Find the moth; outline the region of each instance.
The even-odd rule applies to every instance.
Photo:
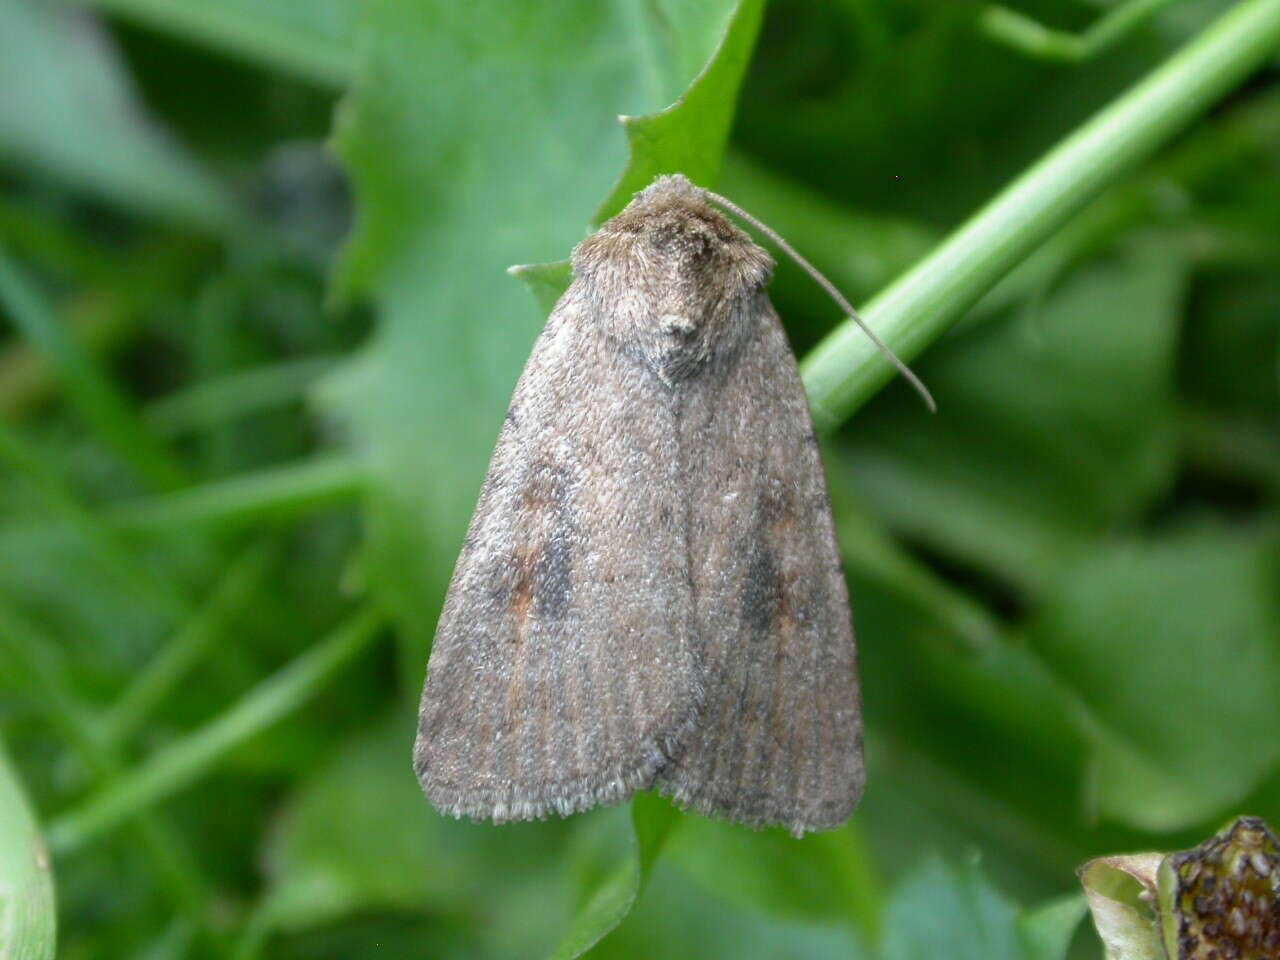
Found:
[[[678,174],[659,178],[573,251],[573,281],[551,314],[517,385],[448,592],[428,666],[414,755],[415,769],[429,801],[444,814],[502,822],[567,815],[656,787],[686,808],[756,827],[781,825],[797,836],[843,824],[864,790],[863,723],[851,615],[818,444],[794,356],[766,290],[774,267],[770,255],[712,205],[711,195]]]

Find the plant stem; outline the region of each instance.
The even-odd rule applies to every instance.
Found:
[[[1034,57],[1073,63],[1086,61],[1105,52],[1164,9],[1179,0],[1126,0],[1106,12],[1087,29],[1078,34],[1052,29],[1019,12],[999,4],[986,7],[979,20],[980,26],[991,37]]]
[[[1280,41],[1280,0],[1245,0],[1231,9],[1171,58],[1066,139],[983,208],[931,253],[867,305],[862,315],[901,358],[912,358],[939,336],[991,286],[1056,231],[1086,203],[1153,152],[1274,53]],[[816,425],[822,431],[831,430],[849,416],[889,378],[893,369],[851,321],[841,324],[805,358],[802,369]]]

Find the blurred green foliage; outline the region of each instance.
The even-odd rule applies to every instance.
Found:
[[[1140,1],[1098,33],[1101,5],[1026,0],[1014,38],[979,3],[886,0],[605,3],[241,0],[0,0],[0,730],[0,954],[20,935],[46,957],[50,898],[43,879],[26,884],[36,910],[13,922],[9,890],[51,844],[62,957],[396,957],[667,956],[1056,959],[1095,956],[1073,870],[1103,852],[1187,847],[1239,810],[1280,821],[1280,190],[1280,88],[1274,59],[1076,213],[915,361],[942,408],[933,418],[900,382],[883,390],[824,443],[860,643],[869,736],[868,796],[847,827],[799,841],[680,814],[657,797],[560,821],[496,827],[442,820],[425,804],[409,767],[414,708],[439,605],[509,393],[542,320],[537,300],[505,267],[555,261],[656,170],[685,169],[767,220],[859,302],[881,290],[1020,172],[1233,7],[1226,0]],[[772,294],[802,357],[838,319],[812,283],[784,262]],[[555,267],[525,272],[542,294],[565,280]],[[1280,22],[1276,0],[1247,0],[1236,8]],[[1026,27],[1034,21],[1087,38],[1084,48]]]

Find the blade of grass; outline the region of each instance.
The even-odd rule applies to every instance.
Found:
[[[73,337],[32,283],[0,249],[0,303],[18,330],[46,359],[57,372],[71,400],[85,419],[140,476],[160,489],[171,489],[184,485],[185,473],[178,461],[146,426],[111,377]]]
[[[145,531],[187,527],[225,527],[283,519],[330,504],[352,500],[362,489],[364,472],[357,459],[330,454],[297,464],[245,474],[136,503],[116,507],[108,513],[108,519],[117,528],[132,531]]]
[[[74,684],[69,675],[65,659],[44,632],[33,625],[4,599],[0,597],[0,655],[4,656],[7,675],[23,681],[13,686],[28,689],[33,702],[39,705],[46,718],[88,765],[96,764],[99,758],[91,713],[74,692]]]
[[[148,664],[116,702],[104,713],[99,722],[99,735],[106,744],[118,745],[133,734],[152,710],[170,694],[215,640],[224,635],[228,621],[242,611],[248,601],[256,595],[273,564],[277,551],[274,542],[264,541],[248,547],[231,565],[203,605],[186,620],[172,638]]]
[[[48,461],[29,448],[23,440],[0,420],[0,462],[7,464],[48,507],[53,515],[66,521],[93,549],[107,566],[118,573],[125,588],[141,595],[159,612],[176,620],[186,608],[186,601],[177,584],[155,572],[96,514],[85,504]]]
[[[110,785],[119,777],[123,762],[117,752],[100,740],[93,716],[77,695],[63,656],[48,637],[0,598],[0,652],[7,667],[33,695],[32,701],[40,706],[51,725],[60,731],[81,762],[103,784]],[[145,863],[157,873],[159,887],[169,891],[197,927],[209,933],[209,882],[180,837],[155,815],[145,810],[135,812],[130,820],[148,854]]]
[[[296,401],[302,398],[309,387],[335,366],[338,358],[326,355],[296,358],[211,379],[180,391],[150,405],[145,412],[147,422],[163,435],[171,437],[221,424],[240,417]]]
[[[865,319],[900,357],[909,360],[940,335],[1003,276],[1057,230],[1086,203],[1145,158],[1273,54],[1280,41],[1280,0],[1243,0],[1226,13],[1171,58],[1068,137],[958,229],[932,253],[887,288],[861,311]],[[805,358],[802,370],[818,430],[829,431],[847,418],[891,376],[893,370],[854,323],[842,323]]]
[[[330,635],[266,680],[211,722],[154,754],[140,765],[52,823],[47,834],[51,849],[58,853],[67,854],[130,815],[146,809],[210,771],[230,751],[300,707],[369,644],[379,632],[381,617],[371,606],[356,613]]]
[[[189,342],[189,361],[193,379],[199,381],[224,375],[234,368],[237,358],[237,343],[244,300],[240,281],[221,273],[203,281],[193,299],[190,309]],[[211,478],[221,478],[237,473],[240,465],[238,454],[240,446],[236,431],[231,423],[222,421],[199,433],[195,438],[196,442],[189,456],[200,476]]]
[[[218,3],[191,3],[180,0],[93,0],[93,6],[153,28],[172,33],[201,45],[215,47],[326,87],[340,89],[346,85],[353,70],[354,38],[342,43],[316,32],[306,32],[266,17],[248,15],[254,5]]]
[[[27,960],[53,960],[56,935],[56,912],[53,880],[49,857],[36,820],[2,745],[0,745],[0,949],[5,957],[23,958]]]
[[[83,256],[98,262],[81,267],[34,238],[26,222],[12,223],[0,199],[0,248],[19,263],[28,260],[47,266],[53,274],[66,278],[75,289],[59,305],[59,316],[68,327],[68,335],[99,363],[143,330],[146,313],[158,300],[163,301],[175,287],[185,286],[200,269],[208,269],[211,248],[205,240],[184,234],[163,233],[121,249],[105,250],[101,244],[87,246]],[[57,375],[42,353],[20,339],[0,347],[0,416],[16,419],[27,415],[52,400],[57,384]],[[32,217],[38,224],[51,222]]]

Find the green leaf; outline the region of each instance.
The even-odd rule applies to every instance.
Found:
[[[324,386],[324,405],[348,421],[372,469],[374,487],[368,501],[369,583],[411,638],[415,662],[422,655],[512,387],[541,323],[525,293],[501,274],[508,265],[564,257],[624,163],[624,139],[614,120],[618,112],[643,113],[664,107],[710,57],[735,5],[725,0],[702,4],[484,2],[461,7],[445,0],[410,4],[371,0],[364,10],[362,56],[353,93],[341,114],[337,149],[354,182],[360,215],[338,284],[340,290],[373,298],[381,313],[377,336],[361,357]],[[734,103],[714,103],[724,124]],[[563,57],[567,49],[595,52],[589,56]]]
[[[88,17],[58,3],[23,0],[0,0],[0,163],[15,165],[35,176],[52,179],[73,190],[146,215],[182,221],[198,227],[221,230],[237,217],[229,198],[210,176],[145,115],[108,35]]]
[[[282,938],[358,915],[393,911],[446,918],[432,942],[459,937],[473,956],[526,958],[552,946],[563,933],[570,909],[567,886],[559,868],[567,829],[591,830],[598,814],[561,822],[504,825],[478,824],[444,818],[431,809],[414,776],[411,761],[414,716],[397,708],[367,729],[350,736],[327,762],[295,789],[266,842],[263,856],[268,886],[241,943],[241,957],[256,956],[272,933]],[[463,930],[449,930],[450,917],[468,917]]]
[[[875,956],[845,924],[807,922],[780,916],[772,911],[753,909],[717,896],[716,892],[697,882],[664,858],[643,898],[619,928],[590,952],[591,960],[647,960],[654,957],[732,958],[736,960],[767,960],[784,957],[790,960],[871,960]]]
[[[670,803],[656,794],[648,793],[637,796],[630,806],[617,808],[596,822],[597,830],[576,857],[582,895],[574,918],[564,938],[550,956],[554,960],[569,960],[582,956],[623,921],[645,889],[657,854],[680,819],[680,814]]]
[[[114,745],[126,741],[182,682],[216,642],[234,636],[227,623],[242,614],[258,596],[278,554],[275,543],[265,540],[251,546],[229,564],[222,578],[211,589],[201,605],[185,618],[173,635],[132,679],[128,686],[95,722],[101,743]]]
[[[672,105],[653,115],[622,118],[630,149],[630,161],[615,189],[601,206],[594,220],[601,222],[617,213],[659,174],[681,172],[695,183],[710,188],[717,180],[733,116],[732,107],[755,42],[764,6],[763,0],[740,0],[727,25],[704,17],[697,5],[671,5],[669,13],[681,19],[668,25],[680,48],[674,52],[679,65],[662,71],[666,77],[687,76],[690,68],[702,70]],[[719,42],[709,61],[705,50]]]
[[[845,474],[832,474],[831,495],[839,543],[846,570],[853,577],[871,579],[928,614],[964,647],[976,652],[993,650],[1001,641],[1001,628],[995,617],[965,592],[954,587],[894,539],[879,521],[863,508]]]
[[[1030,56],[1073,63],[1083,62],[1100,56],[1143,26],[1161,10],[1178,0],[1127,0],[1117,4],[1079,34],[1053,29],[1017,11],[995,3],[984,8],[980,21],[981,28],[993,39],[1004,43]]]
[[[206,429],[256,412],[298,401],[318,378],[332,369],[336,358],[326,355],[300,357],[254,368],[200,382],[151,404],[145,412],[146,420],[160,433],[170,436]]]
[[[869,939],[877,930],[882,906],[879,879],[858,825],[851,823],[837,830],[819,833],[797,840],[780,830],[752,831],[737,825],[690,815],[671,843],[667,860],[699,881],[717,896],[741,907],[799,921],[837,925],[854,923]]]
[[[1023,944],[1025,960],[1064,960],[1072,939],[1088,909],[1088,901],[1084,895],[1077,893],[1061,897],[1035,908],[1024,911],[1018,920],[1018,931]]]
[[[548,316],[572,280],[572,265],[569,259],[540,264],[518,265],[509,268],[508,273],[524,282],[529,289],[542,313]]]
[[[919,370],[939,401],[939,414],[930,417],[914,398],[901,391],[861,419],[846,465],[868,505],[898,529],[962,560],[982,564],[1025,588],[1045,589],[1092,537],[1132,520],[1169,486],[1175,464],[1176,438],[1171,386],[1174,342],[1182,297],[1184,267],[1168,247],[1150,241],[1128,247],[1074,276],[1036,312],[972,330],[934,351]]]
[[[264,908],[272,927],[288,931],[326,922],[360,910],[420,908],[424,904],[455,908],[466,903],[455,873],[467,867],[440,849],[440,820],[430,809],[414,777],[410,761],[411,718],[395,710],[385,720],[347,740],[333,759],[297,788],[269,836],[262,861],[269,881]]]
[[[939,956],[951,960],[1023,960],[1025,953],[1019,938],[1016,910],[987,880],[975,862],[956,869],[934,859],[913,873],[891,898],[886,911],[883,960],[936,960]]]
[[[880,288],[925,255],[940,240],[936,232],[913,220],[872,210],[850,209],[800,183],[772,172],[739,153],[732,152],[726,157],[720,191],[777,231],[830,278],[841,291],[855,300]],[[816,317],[826,318],[820,327],[825,333],[837,319],[838,309],[813,281],[782,257],[771,296],[785,285],[792,288],[793,299],[807,293],[806,303]],[[790,332],[794,325],[791,317],[784,317]]]
[[[716,183],[727,140],[738,90],[758,31],[764,3],[760,0],[741,0],[725,25],[706,18],[697,7],[673,7],[667,13],[680,21],[665,25],[675,49],[666,52],[655,46],[654,57],[664,54],[679,67],[669,64],[659,73],[670,80],[700,66],[698,58],[721,37],[713,55],[682,94],[673,89],[662,96],[679,99],[654,115],[620,117],[627,136],[631,157],[619,181],[593,218],[599,224],[618,212],[659,174],[681,172],[698,184],[711,187]],[[544,313],[549,313],[570,282],[572,269],[568,260],[542,264],[516,266],[509,271],[527,284]]]
[[[1101,814],[1147,830],[1169,830],[1217,815],[1242,799],[1280,764],[1280,744],[1273,732],[1280,727],[1280,615],[1276,537],[1204,525],[1151,539],[1112,543],[1096,548],[1053,590],[1028,629],[1033,645],[1087,706],[1090,718],[1081,731],[1095,743],[1095,799]]]
[[[53,879],[49,854],[19,780],[4,750],[0,746],[0,954],[8,960],[52,960],[55,952],[56,914]]]

